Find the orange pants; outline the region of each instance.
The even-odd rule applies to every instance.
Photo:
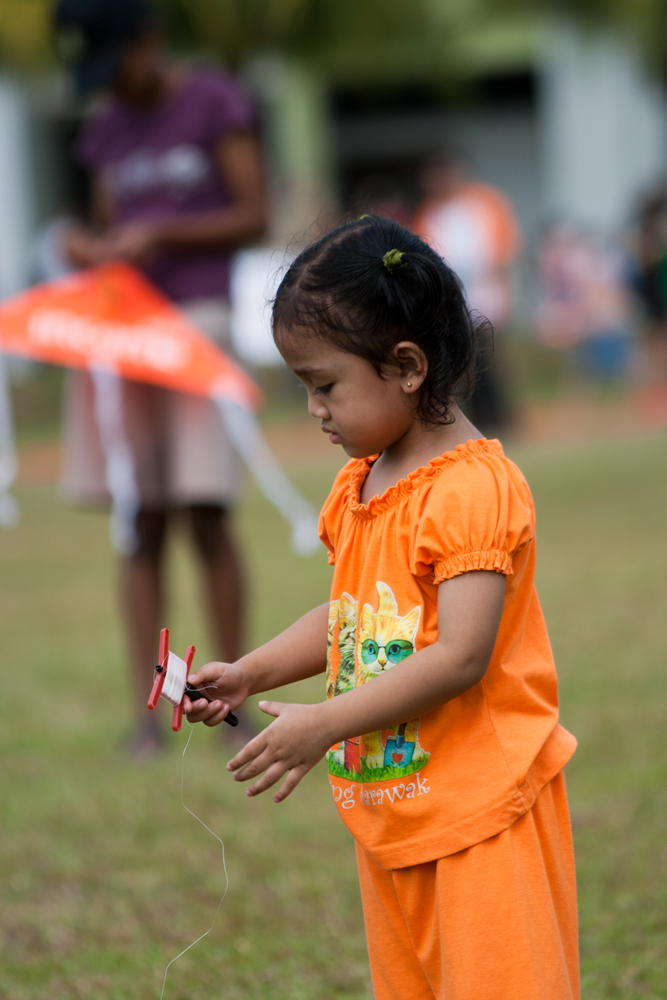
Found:
[[[531,810],[503,832],[468,849],[432,862],[395,870],[382,870],[358,844],[357,855],[375,1000],[579,1000],[579,984],[576,895],[573,849],[564,775],[561,771],[540,793]]]

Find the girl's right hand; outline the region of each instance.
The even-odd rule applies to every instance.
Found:
[[[231,663],[212,662],[205,665],[190,675],[188,679],[191,684],[206,693],[206,697],[193,702],[186,694],[183,708],[190,723],[202,722],[207,726],[212,727],[222,723],[228,713],[236,709],[242,705],[250,693],[250,683],[240,663]]]

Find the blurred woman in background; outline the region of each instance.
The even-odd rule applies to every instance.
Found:
[[[61,0],[56,9],[56,25],[65,49],[74,50],[73,69],[80,93],[103,88],[106,97],[85,123],[75,153],[91,177],[91,225],[69,228],[63,246],[70,263],[81,268],[120,258],[136,266],[206,334],[225,350],[230,351],[228,292],[231,251],[261,236],[266,224],[266,203],[254,108],[240,84],[227,73],[188,69],[169,58],[159,20],[145,0]],[[123,403],[127,437],[132,450],[142,505],[137,518],[138,549],[121,562],[121,597],[135,687],[137,722],[131,750],[141,757],[157,751],[161,738],[153,715],[144,711],[151,683],[159,628],[163,621],[163,557],[166,525],[171,511],[187,510],[195,549],[200,559],[217,654],[230,661],[239,656],[243,610],[243,569],[227,522],[239,485],[238,460],[211,401],[139,383],[123,382]],[[74,502],[108,503],[103,457],[93,412],[93,387],[86,373],[73,373],[67,408],[65,491]]]

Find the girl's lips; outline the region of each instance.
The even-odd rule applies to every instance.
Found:
[[[329,435],[330,441],[334,444],[338,444],[342,443],[342,437],[336,432],[330,430],[327,426],[322,426],[321,430]]]

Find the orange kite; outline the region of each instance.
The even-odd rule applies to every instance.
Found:
[[[211,396],[213,392],[223,392],[248,408],[256,409],[262,401],[261,391],[239,366],[203,335],[178,308],[162,295],[135,269],[121,262],[114,262],[38,285],[0,304],[0,350],[67,367],[89,368],[93,365],[108,366],[127,379],[146,382],[197,395]]]
[[[107,480],[113,502],[111,535],[119,551],[132,551],[135,519],[139,503],[131,457],[125,437],[119,378],[147,382],[178,391],[210,397],[217,406],[231,440],[255,476],[261,489],[293,527],[292,543],[296,551],[306,555],[319,547],[316,535],[317,514],[284,475],[265,442],[253,414],[262,402],[263,394],[242,368],[206,337],[181,312],[129,264],[114,262],[39,284],[0,304],[0,351],[68,367],[89,369],[95,383],[99,430],[106,456]],[[7,491],[16,471],[6,393],[0,403],[0,522],[11,523],[17,510]]]

